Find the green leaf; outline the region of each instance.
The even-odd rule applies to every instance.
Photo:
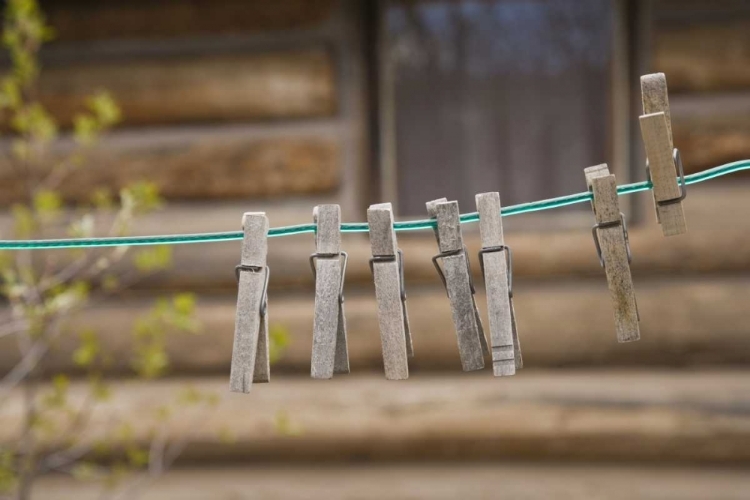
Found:
[[[129,447],[126,451],[126,456],[131,465],[135,467],[142,467],[148,465],[149,461],[149,454],[147,450],[135,447]]]
[[[158,186],[154,182],[141,181],[132,184],[124,188],[120,192],[121,202],[123,207],[137,214],[141,214],[150,212],[161,207],[163,202],[159,194]]]
[[[172,251],[171,247],[164,245],[137,250],[134,254],[133,261],[136,267],[140,272],[147,273],[158,271],[166,269],[171,265],[172,259]]]
[[[91,196],[91,201],[96,208],[103,210],[108,210],[113,208],[114,202],[112,194],[110,190],[106,188],[100,187],[96,188]]]
[[[88,107],[94,115],[101,126],[108,127],[115,124],[121,120],[121,110],[108,92],[101,90],[99,90],[96,94],[90,97],[87,102]]]
[[[72,359],[76,365],[82,367],[89,367],[93,365],[97,358],[100,352],[100,345],[99,340],[96,334],[93,330],[87,329],[80,334],[80,344],[73,353]]]
[[[269,329],[269,357],[270,363],[274,363],[278,361],[282,358],[284,353],[290,342],[290,336],[288,330],[285,326],[278,324],[272,324]]]
[[[174,296],[172,300],[176,313],[180,315],[187,316],[191,315],[195,312],[196,299],[195,295],[191,293],[181,293]]]
[[[46,190],[41,190],[36,192],[33,199],[33,206],[35,211],[39,214],[40,218],[50,221],[59,216],[63,204],[60,195],[54,191]]]
[[[96,140],[98,135],[99,129],[97,122],[92,116],[83,114],[74,115],[73,122],[73,127],[75,140],[80,144],[84,146],[91,146]]]

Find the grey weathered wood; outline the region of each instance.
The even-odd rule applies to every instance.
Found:
[[[374,242],[371,241],[371,247],[374,243],[377,246],[372,248],[372,256],[395,256],[397,259],[402,259],[403,255],[399,250],[394,225],[394,220],[391,203],[371,204],[370,209],[373,209],[373,223],[375,227],[375,231],[383,235]],[[404,330],[408,357],[414,357],[413,343],[411,334],[406,301],[404,296],[401,301],[404,321]],[[399,283],[401,283],[403,276],[401,268],[405,263],[399,260]],[[369,223],[369,210],[368,211],[368,225]],[[385,227],[389,228],[387,231]],[[402,283],[401,286],[406,285]]]
[[[336,205],[321,205],[314,208],[313,217],[317,227],[315,240],[317,256],[315,260],[316,275],[315,284],[315,298],[311,363],[311,377],[318,379],[329,379],[336,373],[349,373],[349,367],[343,304],[341,300],[342,275],[340,221],[340,207]]]
[[[479,316],[472,290],[468,264],[468,256],[464,250],[459,218],[458,202],[427,202],[428,213],[437,218],[437,239],[440,252],[459,252],[441,258],[448,296],[450,301],[453,321],[456,332],[462,367],[465,372],[484,368],[484,355],[489,349],[484,347],[482,340],[487,344],[478,322]]]
[[[493,370],[494,376],[514,375],[516,370],[515,357],[515,351],[519,349],[517,340],[517,331],[514,327],[514,318],[511,308],[511,301],[508,278],[509,269],[507,269],[506,250],[483,253],[484,273],[484,279],[486,291],[492,355]],[[476,204],[480,219],[479,223],[482,249],[505,245],[500,211],[501,207],[499,192],[476,194]]]
[[[615,322],[618,342],[636,341],[640,338],[637,307],[630,267],[627,254],[627,244],[622,225],[617,225],[597,229],[609,289],[614,306]],[[615,176],[610,174],[606,164],[585,168],[587,186],[592,189],[594,198],[592,202],[597,224],[604,224],[621,220]]]
[[[373,257],[392,257],[392,260],[374,260],[372,266],[378,310],[384,368],[386,378],[390,380],[401,380],[409,377],[408,358],[413,352],[406,308],[401,296],[401,278],[399,266],[397,242],[393,224],[393,216],[391,203],[371,205],[367,212],[370,239]]]
[[[672,155],[674,147],[666,77],[662,72],[641,76],[641,83],[643,114],[640,118],[641,130],[654,188],[652,193],[658,220],[662,227],[663,235],[668,236],[684,234],[687,230],[682,202],[659,206],[657,202],[678,198],[681,192],[676,179],[678,173]]]
[[[248,393],[253,382],[267,382],[271,379],[268,352],[267,323],[260,313],[265,294],[268,220],[264,213],[245,213],[243,217],[243,227],[244,235],[241,253],[241,265],[259,268],[257,271],[243,270],[239,273],[238,296],[236,312],[235,331],[230,376],[230,391]]]
[[[450,224],[444,227],[443,230],[451,241],[446,243],[441,243],[441,231],[438,223],[434,230],[440,252],[456,251],[464,246],[459,223],[459,214],[457,206],[457,202],[452,202],[456,204],[455,214],[451,214],[451,224],[456,223],[455,229],[451,229]],[[472,302],[474,303],[475,321],[483,354],[490,357],[490,349],[485,334],[481,318],[473,294],[473,286],[472,288]],[[441,198],[426,203],[428,215],[432,218],[436,218],[439,204],[448,202],[446,198]],[[469,256],[466,254],[466,264],[469,275],[472,276]]]

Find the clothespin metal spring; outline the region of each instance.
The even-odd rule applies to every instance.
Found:
[[[629,236],[625,216],[621,211],[620,215],[620,219],[614,221],[598,223],[592,226],[592,234],[600,263],[601,267],[605,268],[605,261],[604,261],[597,230],[610,227],[622,226],[623,234],[625,242],[628,263],[632,263],[632,256],[629,241]]]
[[[483,276],[485,274],[484,261],[484,254],[488,253],[505,251],[508,283],[508,295],[511,299],[513,297],[512,278],[512,252],[511,248],[505,245],[501,245],[497,246],[489,247],[481,249],[478,253],[481,271]]]
[[[340,251],[339,253],[323,254],[325,253],[314,253],[310,255],[309,260],[310,265],[313,276],[315,279],[317,276],[317,272],[315,262],[317,258],[339,258],[342,260],[340,289],[339,294],[339,303],[344,303],[344,296],[343,292],[344,284],[344,280],[346,272],[348,260],[348,253],[344,251]]]
[[[678,183],[680,190],[680,196],[666,200],[656,201],[657,206],[664,206],[681,202],[687,198],[687,185],[685,179],[685,175],[680,153],[678,149],[674,147],[673,152],[673,160],[678,169],[680,180]],[[647,182],[652,182],[648,158],[646,161]]]
[[[457,250],[442,252],[436,255],[432,258],[432,262],[445,288],[447,294],[448,286],[442,269],[438,263],[438,260],[447,257],[462,254],[462,253],[466,255],[466,265],[469,277],[469,284],[472,295],[476,293],[472,275],[470,262],[468,256],[468,252],[466,246]]]
[[[267,311],[268,299],[267,292],[270,275],[270,267],[266,266],[263,268],[259,266],[253,266],[240,264],[235,267],[235,275],[238,282],[240,278],[240,272],[248,272],[259,273],[264,269],[265,275],[264,285],[261,294],[263,298],[261,303],[259,312],[261,316],[265,316]]]
[[[398,258],[398,262],[400,282],[400,295],[402,302],[406,300],[404,273],[404,259],[402,250],[397,248]],[[395,261],[397,257],[392,255],[377,255],[379,256],[374,256],[369,259],[369,267],[373,275],[374,273],[374,263],[379,262],[391,262]]]

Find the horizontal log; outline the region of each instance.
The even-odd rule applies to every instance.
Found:
[[[340,181],[340,146],[333,127],[312,125],[308,126],[273,127],[235,126],[189,129],[166,129],[117,132],[102,140],[86,158],[85,164],[67,176],[59,187],[59,191],[67,201],[88,201],[95,189],[106,188],[116,193],[122,186],[146,179],[156,184],[166,199],[201,199],[267,197],[328,192],[336,189]],[[0,161],[0,200],[7,206],[24,198],[23,184],[16,171],[5,160]],[[56,157],[65,158],[71,145],[63,140],[56,149]]]
[[[98,405],[87,426],[83,443],[102,437],[121,419],[130,422],[133,440],[144,443],[154,424],[149,415],[177,397],[183,387],[224,395],[217,407],[205,411],[184,409],[169,424],[170,438],[190,441],[182,457],[183,463],[246,460],[265,464],[299,462],[321,464],[327,461],[428,461],[498,459],[622,460],[651,462],[680,461],[711,463],[734,463],[750,461],[749,371],[686,372],[612,371],[557,371],[551,372],[526,371],[509,379],[496,379],[489,373],[435,377],[414,377],[398,384],[378,377],[340,376],[331,381],[275,377],[270,384],[255,387],[250,395],[228,394],[227,378],[113,383],[111,399]],[[0,443],[7,443],[18,433],[23,395],[15,391],[0,411]],[[71,404],[80,404],[86,390],[78,383],[70,388]],[[40,436],[39,448],[53,445],[61,436],[47,433]],[[280,412],[286,416],[286,428],[293,436],[276,428]],[[222,438],[228,431],[234,438],[231,443]]]
[[[745,90],[750,86],[750,12],[732,19],[717,23],[705,23],[701,18],[692,23],[656,23],[653,29],[653,55],[652,70],[663,72],[667,75],[670,93]]]
[[[220,468],[181,468],[170,471],[145,490],[143,500],[202,500],[209,497],[215,500],[236,500],[240,491],[244,500],[263,500],[270,498],[321,500],[343,500],[353,498],[364,500],[379,500],[385,498],[423,500],[452,500],[456,498],[482,498],[497,492],[508,498],[522,498],[528,500],[544,500],[555,498],[629,500],[633,498],[644,500],[702,500],[708,498],[721,498],[727,500],[743,500],[750,487],[750,479],[746,470],[738,468],[703,468],[696,466],[661,466],[657,468],[639,465],[502,463],[418,464],[378,465],[351,464],[322,467],[314,465],[274,466],[224,466]],[[41,478],[33,491],[48,500],[96,500],[99,496],[100,484],[83,482],[60,475]]]
[[[275,0],[271,2],[260,0],[223,0],[219,2],[212,0],[121,0],[102,2],[87,0],[66,1],[42,0],[41,4],[50,24],[54,27],[58,42],[122,39],[148,39],[216,35],[226,35],[309,28],[322,22],[330,16],[335,4],[334,0]]]
[[[675,146],[680,149],[686,173],[692,173],[736,160],[750,158],[750,92],[710,95],[678,95],[671,99],[671,112]]]
[[[332,116],[337,110],[334,65],[331,54],[321,47],[301,50],[159,58],[141,58],[60,65],[46,65],[39,89],[39,99],[63,127],[70,126],[75,116],[85,110],[86,100],[99,89],[107,89],[122,110],[123,125],[145,125],[202,122],[243,121],[321,117]]]
[[[516,279],[514,302],[524,358],[526,367],[589,366],[677,366],[743,364],[750,363],[750,329],[747,325],[747,298],[750,294],[750,283],[746,277],[721,279],[636,280],[636,291],[641,318],[642,340],[634,343],[618,344],[615,338],[613,314],[604,276],[600,279],[575,283],[527,285]],[[204,334],[176,334],[168,336],[166,347],[171,362],[170,374],[228,373],[232,349],[236,300],[235,294],[200,295],[197,312]],[[153,302],[145,298],[124,298],[98,304],[72,318],[68,329],[70,333],[57,342],[55,348],[44,360],[48,371],[77,372],[71,358],[79,343],[77,332],[90,328],[101,335],[103,352],[118,353],[109,369],[112,374],[129,373],[133,349],[133,327],[137,317],[147,311]],[[409,364],[415,372],[441,370],[459,372],[461,366],[448,302],[443,291],[435,287],[408,291],[408,306],[415,353]],[[313,293],[289,297],[276,290],[269,296],[270,326],[284,332],[289,343],[280,360],[273,365],[272,372],[309,373],[312,341]],[[350,361],[353,372],[375,371],[382,374],[383,364],[374,290],[370,287],[346,293],[346,312]],[[18,360],[15,338],[0,338],[0,372],[9,370]],[[482,292],[476,297],[486,325],[486,301]]]

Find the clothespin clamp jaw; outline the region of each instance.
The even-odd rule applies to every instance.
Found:
[[[603,257],[601,245],[598,234],[598,229],[621,226],[625,243],[628,263],[632,263],[632,255],[629,240],[629,236],[626,221],[626,217],[621,211],[619,219],[605,222],[597,223],[592,226],[592,234],[601,268],[605,268],[605,261]]]
[[[485,274],[484,256],[486,254],[498,252],[505,252],[506,267],[507,269],[508,295],[511,299],[513,297],[512,278],[513,280],[512,263],[512,251],[510,247],[505,245],[494,246],[480,249],[478,252],[478,256],[480,264],[480,268],[483,275]]]
[[[349,373],[348,347],[344,309],[344,297],[343,288],[348,258],[348,254],[341,249],[341,238],[340,225],[341,215],[339,205],[317,205],[313,212],[313,219],[316,225],[315,241],[317,250],[310,256],[309,261],[315,281],[315,307],[313,329],[313,342],[311,364],[311,377],[321,379],[328,379],[339,373]]]
[[[484,357],[491,355],[475,299],[475,291],[468,253],[462,239],[458,203],[454,201],[447,201],[443,198],[426,203],[428,215],[436,220],[436,227],[435,231],[439,253],[433,257],[432,261],[445,288],[451,305],[452,316],[457,338],[463,371],[484,369]]]
[[[253,383],[270,381],[270,367],[268,333],[268,298],[267,293],[270,274],[270,268],[267,264],[267,244],[268,220],[264,213],[246,213],[243,217],[243,229],[244,233],[240,264],[235,267],[235,275],[238,281],[238,296],[230,378],[230,391],[248,393]]]
[[[615,321],[618,342],[634,341],[640,339],[639,322],[640,318],[634,290],[630,267],[632,257],[625,218],[619,208],[616,179],[610,172],[606,164],[585,168],[586,185],[592,193],[592,207],[597,222],[591,230],[600,264],[604,268],[612,300],[614,305]]]
[[[270,274],[270,267],[267,265],[264,267],[240,264],[235,267],[235,275],[238,282],[240,281],[240,272],[247,272],[258,273],[262,271],[264,272],[265,276],[263,288],[261,293],[262,299],[259,312],[262,317],[266,317],[268,301],[267,292]]]
[[[372,275],[374,272],[374,264],[381,262],[392,262],[396,261],[398,265],[400,288],[400,293],[401,301],[405,303],[406,299],[404,269],[404,258],[402,250],[399,247],[396,251],[396,255],[373,255],[369,260],[369,267]]]
[[[687,195],[687,186],[680,152],[678,148],[673,148],[673,161],[676,167],[680,181],[678,183],[680,190],[680,195],[671,199],[661,200],[655,200],[656,205],[662,207],[668,205],[679,203],[686,199]],[[646,165],[647,181],[653,184],[650,167],[648,158],[646,160]]]
[[[657,219],[665,236],[670,236],[685,233],[687,229],[682,203],[688,193],[679,149],[674,148],[666,76],[662,73],[641,76],[641,85],[643,112],[639,120],[647,158],[646,165],[647,178],[652,184],[652,191]]]
[[[466,256],[466,266],[469,278],[469,284],[472,295],[476,293],[472,274],[466,246],[463,246],[461,249],[441,252],[431,258],[433,265],[437,271],[443,285],[448,294],[448,285],[443,270],[439,264],[439,261],[444,258],[457,255],[462,255]]]
[[[319,258],[329,259],[334,258],[340,259],[341,263],[341,282],[339,292],[339,302],[343,304],[344,302],[344,295],[343,291],[348,259],[348,253],[342,250],[337,253],[320,253],[316,252],[311,254],[309,258],[309,262],[314,279],[317,279],[317,275],[316,260]]]
[[[402,380],[409,377],[408,360],[414,353],[407,312],[404,273],[404,253],[398,248],[391,203],[372,204],[367,211],[372,257],[369,262],[375,286],[375,293],[378,306],[378,316],[381,338],[385,375],[387,380]]]

